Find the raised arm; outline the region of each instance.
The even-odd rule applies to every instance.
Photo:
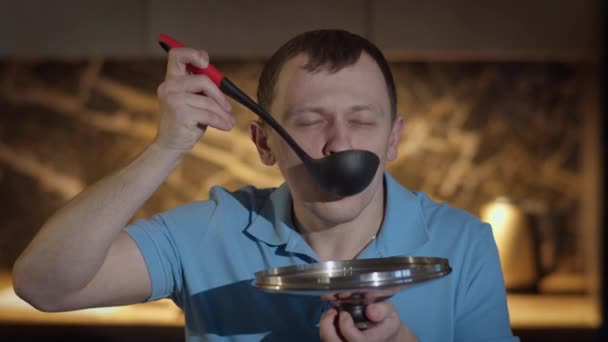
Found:
[[[185,66],[189,63],[204,69],[209,61],[206,52],[187,48],[177,48],[170,50],[165,81],[158,88],[161,116],[157,134],[153,142],[127,166],[107,176],[81,193],[51,217],[43,226],[16,262],[13,271],[13,282],[16,293],[33,306],[43,311],[63,311],[100,306],[118,305],[139,302],[150,296],[151,286],[147,269],[142,256],[133,240],[125,233],[121,231],[138,209],[164,181],[201,137],[208,126],[227,131],[233,128],[235,120],[230,111],[230,104],[221,92],[206,76],[189,74]]]

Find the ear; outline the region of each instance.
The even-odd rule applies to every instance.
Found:
[[[387,161],[392,161],[396,159],[398,152],[398,148],[404,123],[404,119],[401,115],[397,114],[392,125],[391,132],[389,136],[387,156]]]
[[[264,124],[258,121],[252,121],[249,125],[249,136],[256,146],[261,160],[265,165],[271,166],[276,163],[276,159],[268,143],[269,139],[267,134],[265,130]]]

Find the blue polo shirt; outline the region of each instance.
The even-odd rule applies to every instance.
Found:
[[[330,305],[315,297],[263,292],[251,285],[255,272],[276,267],[317,262],[319,257],[295,229],[291,217],[292,204],[288,187],[284,184],[277,189],[258,189],[248,186],[232,193],[217,186],[211,190],[209,200],[190,203],[155,216],[149,220],[140,220],[125,228],[139,247],[147,265],[152,287],[150,301],[169,297],[184,311],[187,341],[319,341],[318,323],[321,315]],[[390,299],[398,310],[401,319],[423,342],[472,341],[518,341],[511,333],[504,285],[497,251],[490,226],[464,211],[431,201],[425,194],[408,191],[385,172],[387,203],[383,224],[377,237],[360,254],[357,258],[373,258],[397,256],[428,256],[448,258],[453,271],[448,276],[413,286],[400,291]]]

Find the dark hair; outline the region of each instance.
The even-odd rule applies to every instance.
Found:
[[[311,31],[300,34],[290,40],[278,49],[271,57],[265,65],[259,79],[257,94],[258,103],[265,109],[269,111],[275,92],[275,86],[282,68],[287,61],[301,54],[308,56],[308,63],[303,67],[308,71],[313,72],[322,68],[332,72],[336,72],[348,66],[355,64],[359,59],[363,52],[367,53],[378,65],[383,75],[389,96],[391,115],[394,116],[396,111],[396,91],[393,77],[388,64],[382,52],[370,41],[358,35],[342,30],[327,29]]]

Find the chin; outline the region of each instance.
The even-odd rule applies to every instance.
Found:
[[[323,191],[300,164],[294,167],[289,168],[283,173],[291,191],[292,197],[300,203],[316,216],[333,225],[349,222],[357,218],[369,205],[373,199],[377,191],[381,191],[383,184],[383,170],[379,169],[375,178],[367,188],[360,193],[349,197],[340,197],[330,193]]]
[[[337,201],[326,203],[313,204],[313,210],[317,213],[318,217],[322,217],[327,221],[336,225],[350,222],[358,218],[370,202],[366,198],[357,196],[351,196]]]
[[[321,218],[330,225],[337,225],[349,222],[357,219],[370,203],[374,196],[374,182],[365,190],[357,195],[346,197],[340,197],[319,191],[313,196],[304,197],[300,195],[299,199],[303,205],[305,207],[318,218]],[[310,194],[310,186],[305,193]],[[299,194],[303,194],[301,191]]]

